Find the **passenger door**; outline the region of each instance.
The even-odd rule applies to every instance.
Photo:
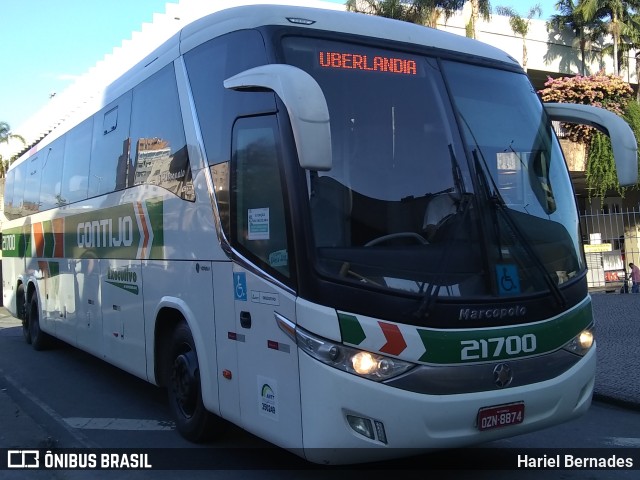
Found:
[[[231,336],[237,346],[241,420],[243,427],[276,444],[290,448],[301,448],[302,441],[297,349],[294,341],[278,327],[277,316],[295,322],[295,294],[291,286],[293,274],[289,260],[292,256],[290,218],[286,208],[284,181],[281,172],[281,151],[276,116],[267,116],[239,118],[234,125],[231,167],[231,235],[233,246],[248,260],[235,265],[232,277],[236,317],[235,330]]]

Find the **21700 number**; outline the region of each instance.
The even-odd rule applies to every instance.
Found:
[[[532,334],[526,334],[522,336],[516,336],[500,337],[477,340],[467,340],[461,341],[461,360],[475,360],[491,358],[499,358],[504,355],[511,356],[515,356],[524,353],[531,353],[535,351],[537,347],[536,335]]]

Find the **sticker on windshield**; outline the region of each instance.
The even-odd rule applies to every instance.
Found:
[[[517,268],[516,265],[510,264],[502,264],[496,266],[497,281],[500,295],[509,295],[518,294],[521,292]]]
[[[255,209],[248,209],[248,240],[268,240],[270,237],[269,208],[259,208]]]

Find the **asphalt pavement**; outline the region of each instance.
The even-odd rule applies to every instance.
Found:
[[[592,297],[596,330],[598,357],[594,399],[629,408],[640,410],[640,294],[593,293]],[[44,429],[15,402],[9,393],[20,386],[11,383],[10,372],[4,372],[0,367],[0,448],[48,448],[52,446],[52,440]],[[20,322],[11,316],[4,307],[0,307],[0,336],[22,336]]]

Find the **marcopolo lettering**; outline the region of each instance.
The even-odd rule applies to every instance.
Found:
[[[469,320],[492,319],[500,319],[521,317],[527,314],[526,307],[518,305],[506,308],[496,308],[478,309],[464,308],[459,310],[459,320]]]
[[[77,227],[77,244],[79,248],[99,248],[128,247],[133,244],[133,221],[130,215],[114,219],[110,218],[108,219],[96,220],[79,223]]]

